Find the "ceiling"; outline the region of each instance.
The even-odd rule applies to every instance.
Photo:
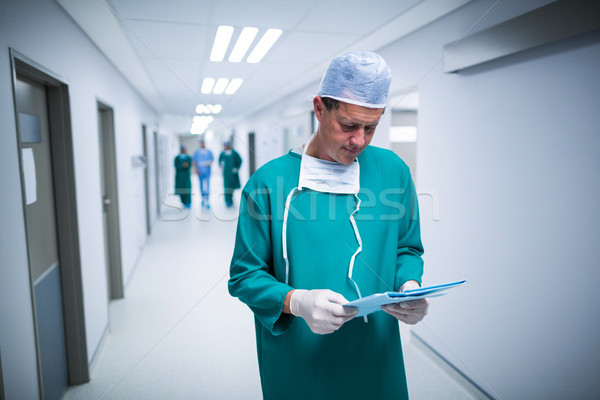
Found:
[[[223,107],[215,123],[226,127],[293,92],[312,84],[315,89],[330,59],[348,50],[357,49],[375,51],[469,2],[471,0],[373,0],[368,3],[363,0],[254,0],[56,0],[62,6],[155,110],[172,122],[180,121],[174,129],[182,133],[189,129],[197,104],[221,104]],[[283,34],[259,64],[208,61],[218,25],[230,25],[235,27],[230,51],[242,27],[249,26],[260,28],[255,42],[267,28],[283,28]],[[203,77],[243,78],[244,83],[234,95],[200,94]]]

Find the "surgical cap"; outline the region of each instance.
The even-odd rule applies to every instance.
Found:
[[[318,96],[332,98],[343,102],[370,108],[385,108],[388,92],[391,81],[391,71],[382,57],[375,53],[363,51],[351,51],[333,59],[324,75],[318,92]]]

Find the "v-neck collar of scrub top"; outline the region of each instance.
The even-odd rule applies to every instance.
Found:
[[[295,194],[301,192],[306,189],[310,189],[324,193],[353,194],[356,200],[356,208],[351,214],[349,218],[354,231],[358,246],[349,263],[348,273],[348,277],[355,287],[359,298],[362,298],[360,291],[358,286],[352,277],[355,258],[362,250],[362,242],[354,216],[355,213],[359,211],[361,201],[358,196],[358,192],[360,188],[360,170],[358,160],[355,160],[352,165],[347,166],[338,162],[331,162],[315,158],[307,155],[306,150],[313,139],[315,135],[313,134],[304,146],[300,146],[290,151],[301,156],[301,163],[298,181],[298,185],[291,190],[287,197],[285,205],[282,229],[282,245],[283,255],[286,267],[285,284],[289,284],[289,271],[290,265],[287,252],[287,220],[291,201]],[[315,167],[323,170],[322,172],[327,173],[326,169],[341,169],[348,168],[347,172],[351,172],[351,174],[333,172],[328,174],[327,179],[338,176],[346,181],[335,187],[333,192],[327,189],[329,185],[317,182],[318,178],[309,176],[315,173],[306,173],[307,161]]]

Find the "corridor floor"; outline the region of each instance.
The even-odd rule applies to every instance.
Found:
[[[235,235],[237,208],[228,209],[216,201],[210,211],[200,209],[196,195],[191,213],[186,213],[173,207],[166,207],[161,217],[155,224],[127,285],[124,299],[112,301],[109,306],[109,327],[93,361],[91,371],[91,381],[87,384],[70,387],[63,400],[91,399],[242,399],[246,400],[261,399],[261,393],[257,361],[253,318],[249,309],[238,300],[229,295],[227,290],[228,270]],[[450,372],[438,361],[403,328],[402,332],[408,381],[411,399],[467,399],[484,398]]]

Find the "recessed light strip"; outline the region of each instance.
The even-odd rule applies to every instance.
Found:
[[[201,88],[201,93],[206,94],[210,94],[212,91],[215,84],[215,79],[213,78],[204,78]]]
[[[222,94],[229,83],[229,79],[225,78],[219,78],[214,86],[213,90],[213,94]]]
[[[258,28],[250,27],[245,27],[240,34],[228,59],[229,62],[239,62],[243,59],[255,38],[258,32]]]
[[[247,63],[259,63],[262,59],[271,48],[281,35],[283,31],[280,29],[268,29],[247,58]]]
[[[230,81],[229,79],[225,78],[220,78],[215,82],[214,78],[206,77],[208,78],[204,78],[201,88],[201,92],[204,94],[222,94],[224,93],[230,95],[234,94],[239,88],[242,84],[243,80],[239,78],[235,78]],[[198,105],[197,109],[204,110],[206,108],[202,105]]]
[[[236,78],[231,80],[231,81],[225,90],[225,94],[231,95],[235,93],[243,83],[243,80],[239,78]]]
[[[218,27],[210,57],[210,61],[219,62],[223,60],[233,33],[235,29],[231,26],[227,26],[223,25]]]
[[[218,114],[222,109],[222,105],[218,104],[212,105],[214,104],[205,104],[201,103],[196,106],[195,111],[198,114]]]

